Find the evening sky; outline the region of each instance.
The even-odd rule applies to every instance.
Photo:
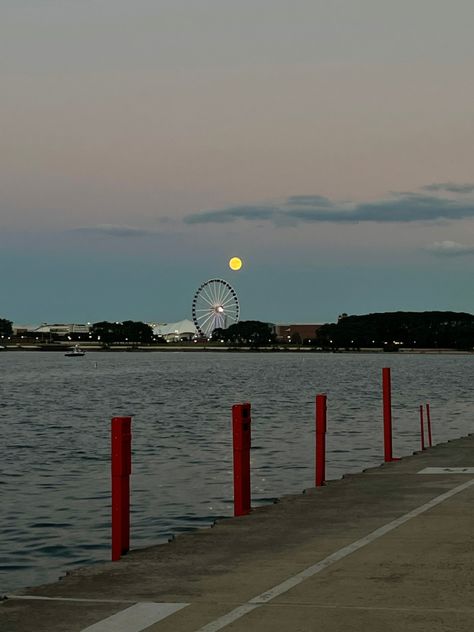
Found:
[[[281,322],[322,322],[335,320],[338,314],[393,310],[474,310],[472,271],[474,260],[474,4],[469,0],[198,0],[0,0],[1,135],[0,174],[0,266],[2,271],[0,316],[26,323],[135,319],[166,322],[190,316],[193,291],[207,278],[222,277],[234,285],[241,300],[242,317]],[[233,273],[226,264],[234,254],[244,259],[243,269]]]

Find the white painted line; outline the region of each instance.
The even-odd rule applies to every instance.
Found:
[[[245,604],[238,607],[212,622],[201,627],[195,632],[217,632],[253,610],[265,604],[288,591],[307,579],[324,570],[328,567],[378,539],[414,518],[440,504],[451,497],[474,485],[474,478],[436,497],[415,509],[370,533],[366,536],[352,543],[333,553],[327,557],[267,591],[251,599]]]
[[[417,473],[419,474],[474,474],[474,467],[427,467]]]
[[[142,602],[134,605],[88,627],[80,632],[139,632],[189,605],[184,603],[152,603]]]

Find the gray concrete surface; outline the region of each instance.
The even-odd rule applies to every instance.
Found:
[[[0,603],[0,631],[5,632],[79,632],[93,625],[93,632],[132,632],[131,625],[107,627],[106,618],[116,613],[124,613],[132,604],[145,602],[189,604],[154,624],[136,629],[151,632],[213,632],[283,631],[308,632],[392,631],[472,632],[474,625],[474,474],[446,473],[426,475],[418,473],[426,467],[474,467],[474,439],[472,435],[329,484],[324,487],[282,499],[279,503],[254,510],[250,516],[220,521],[215,527],[181,535],[169,544],[131,552],[119,562],[98,564],[75,571],[57,583],[31,588]],[[318,569],[322,560],[324,567],[308,577],[297,575],[309,567]],[[229,623],[241,606],[250,611]],[[284,590],[287,580],[296,576],[295,585]],[[280,585],[277,594],[267,592]],[[424,507],[435,498],[437,504]]]

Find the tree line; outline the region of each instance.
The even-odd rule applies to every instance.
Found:
[[[213,341],[221,341],[234,346],[243,345],[255,348],[262,346],[268,346],[274,344],[276,340],[276,336],[271,326],[267,323],[254,320],[248,321],[241,321],[226,328],[218,328],[214,330],[211,337]]]
[[[465,312],[437,311],[416,312],[398,311],[340,317],[337,323],[323,325],[314,331],[314,336],[303,341],[298,334],[293,334],[289,343],[309,345],[324,350],[355,350],[363,348],[381,348],[387,351],[396,351],[401,348],[425,348],[430,349],[443,348],[463,350],[474,350],[474,315]],[[287,344],[287,341],[278,341],[271,325],[258,321],[242,321],[225,329],[216,329],[211,336],[214,341],[221,341],[234,346],[244,345],[254,347]]]
[[[95,323],[91,326],[90,333],[93,340],[99,340],[105,344],[116,342],[146,343],[155,342],[165,342],[162,338],[153,336],[153,329],[148,324],[138,321],[127,320],[122,322],[113,322],[103,321]],[[12,321],[0,317],[0,335],[7,336],[13,336]],[[86,335],[82,334],[71,333],[70,338],[76,340],[83,340]],[[57,334],[52,334],[51,338],[56,341],[62,337]]]
[[[116,342],[125,342],[147,344],[153,341],[153,328],[144,322],[127,320],[122,322],[114,322],[103,321],[92,324],[91,333],[93,339],[97,339],[106,344]]]
[[[472,350],[474,346],[474,315],[462,312],[440,311],[412,312],[399,311],[395,312],[376,313],[343,317],[335,324],[327,324],[318,329],[315,342],[320,346],[327,349],[336,349],[383,348],[388,351],[395,351],[400,348],[446,348],[464,350]]]

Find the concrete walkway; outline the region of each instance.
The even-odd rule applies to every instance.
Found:
[[[78,570],[56,583],[24,591],[23,595],[12,595],[0,604],[0,631],[5,632],[209,632],[247,632],[251,631],[274,632],[389,632],[393,631],[470,632],[474,629],[474,436],[470,435],[396,462],[336,481],[320,489],[283,499],[280,503],[253,511],[250,516],[220,521],[214,528],[178,536],[172,543],[132,552],[119,562],[101,564]],[[431,468],[452,468],[446,471]]]

